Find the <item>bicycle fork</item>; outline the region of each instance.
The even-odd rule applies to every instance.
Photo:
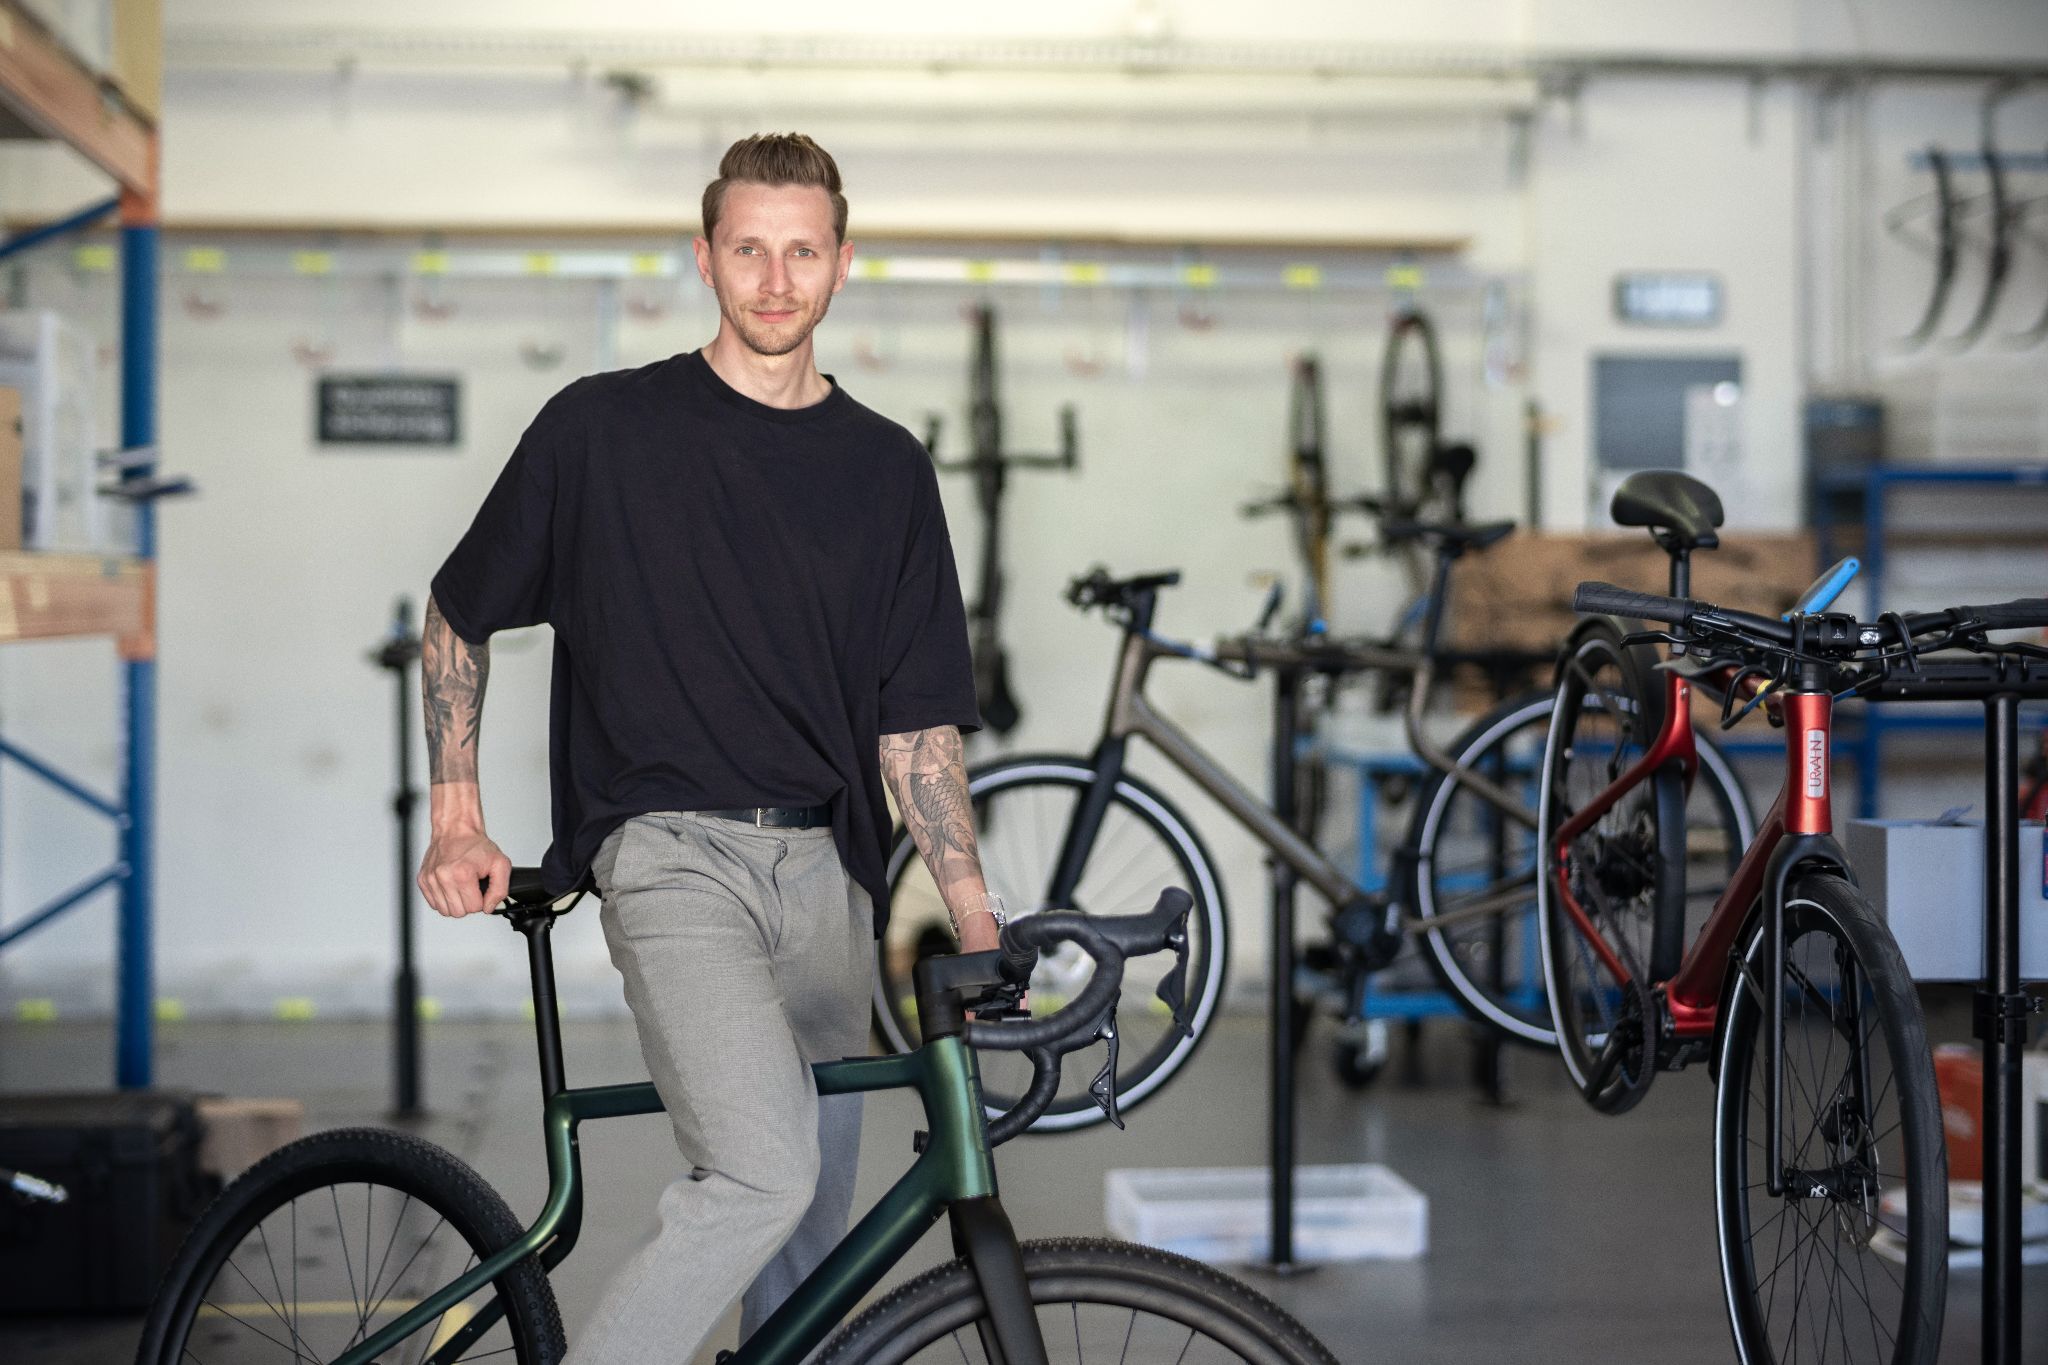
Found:
[[[996,1195],[952,1202],[948,1211],[955,1253],[968,1263],[980,1288],[987,1312],[975,1322],[985,1359],[992,1365],[1046,1365],[1047,1355],[1031,1298],[1020,1247],[1011,1224]]]
[[[1784,836],[1772,853],[1764,882],[1764,963],[1763,1000],[1766,1040],[1763,1059],[1767,1097],[1765,1115],[1766,1192],[1770,1198],[1785,1197],[1794,1173],[1783,1149],[1786,1024],[1786,993],[1789,977],[1786,949],[1786,907],[1794,878],[1820,865],[1853,882],[1846,857],[1832,835],[1831,695],[1813,679],[1801,679],[1801,689],[1783,697],[1788,767],[1782,800]],[[1860,1027],[1854,1029],[1849,1045],[1856,1050],[1857,1106],[1866,1107],[1869,1099]],[[1844,974],[1846,1004],[1853,1009],[1861,989],[1852,965]],[[1806,1187],[1799,1194],[1827,1197],[1826,1182],[1799,1172]]]

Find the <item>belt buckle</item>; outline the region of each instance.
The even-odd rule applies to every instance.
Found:
[[[760,808],[756,807],[754,813],[754,820],[757,830],[762,830],[767,828],[764,822],[763,817],[767,808]]]

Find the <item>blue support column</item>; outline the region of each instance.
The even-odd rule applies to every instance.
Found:
[[[116,1060],[117,1084],[124,1089],[149,1086],[153,1071],[153,851],[155,708],[154,620],[150,621],[151,656],[124,662],[127,732],[123,801],[122,860],[126,865],[119,913]],[[158,226],[153,222],[125,222],[122,231],[121,444],[125,450],[155,446],[157,434],[157,360]],[[136,505],[138,554],[147,561],[155,556],[153,504],[146,498]]]

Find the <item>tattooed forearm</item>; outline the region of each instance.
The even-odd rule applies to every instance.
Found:
[[[477,782],[477,748],[489,662],[489,644],[471,644],[456,634],[430,596],[422,632],[422,687],[432,783]]]
[[[906,826],[924,858],[948,908],[955,918],[985,891],[960,736],[956,727],[946,726],[882,737],[881,762],[884,776],[897,801]]]

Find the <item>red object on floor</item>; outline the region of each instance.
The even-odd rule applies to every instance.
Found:
[[[1950,1180],[1982,1180],[1981,1116],[1983,1111],[1983,1075],[1981,1050],[1970,1044],[1945,1044],[1934,1048],[1933,1059],[1941,1109]]]

